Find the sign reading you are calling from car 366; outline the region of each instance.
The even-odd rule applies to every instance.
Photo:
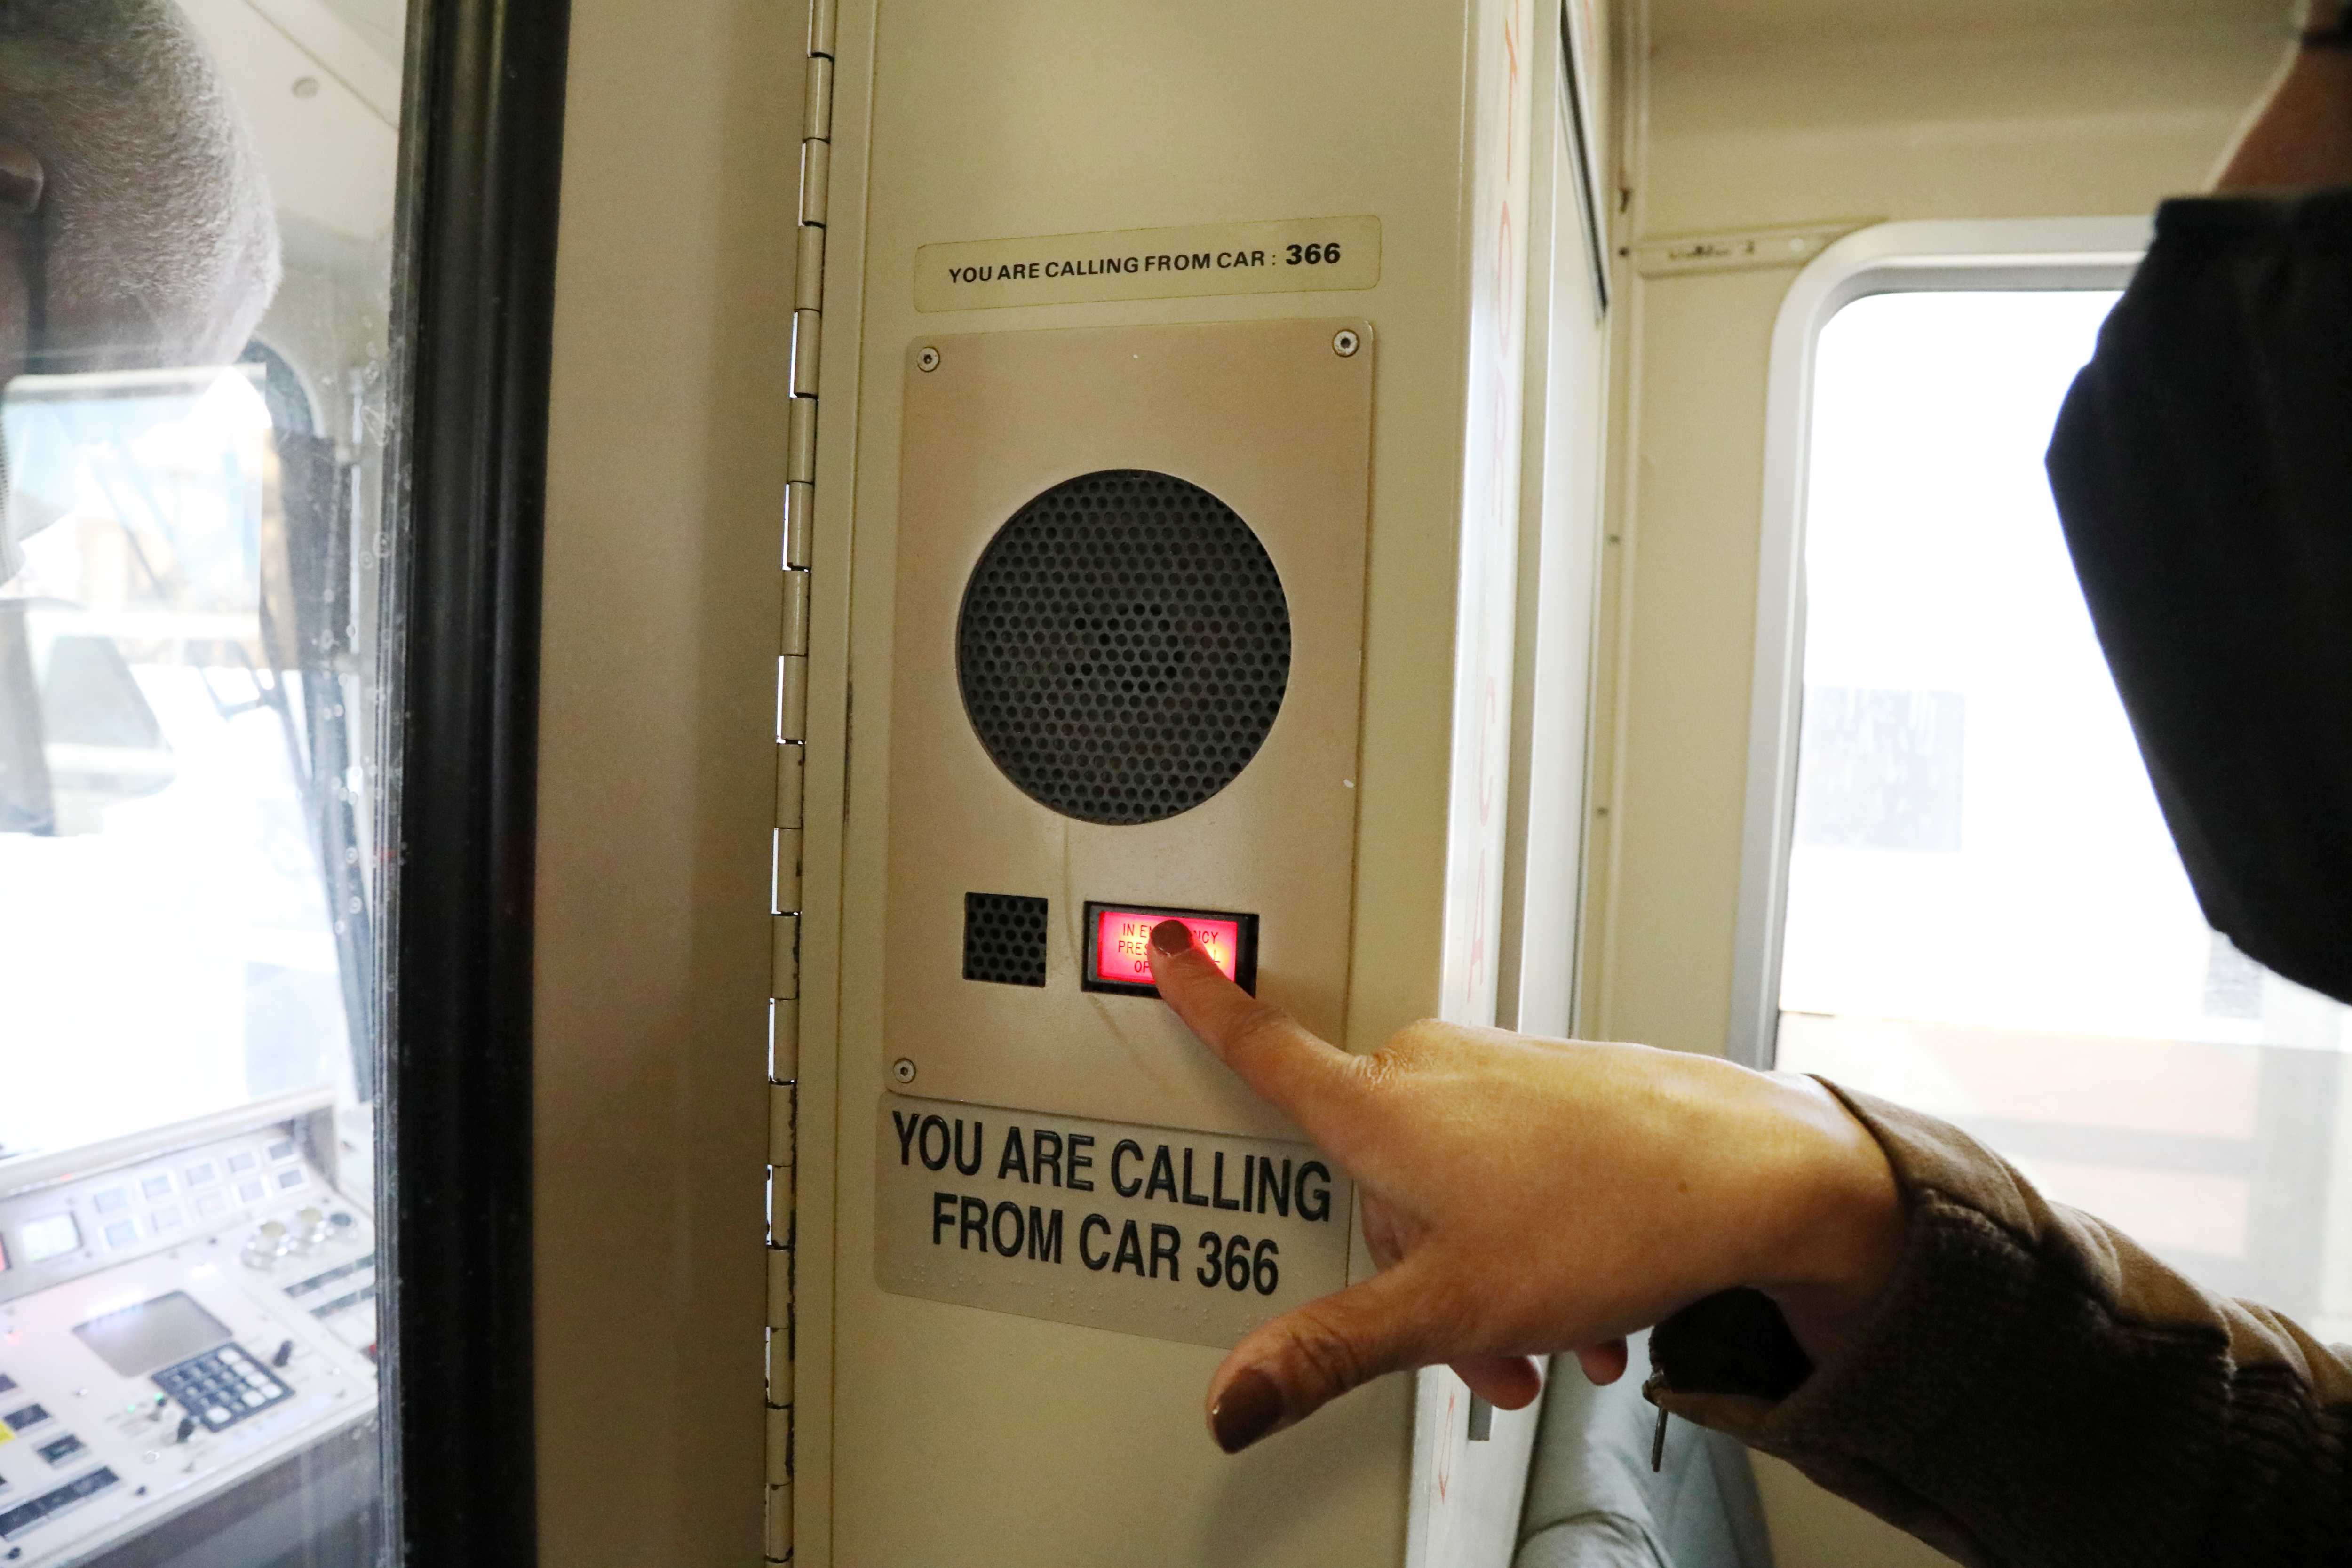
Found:
[[[1346,1285],[1353,1192],[1330,1162],[1308,1145],[1156,1129],[884,1095],[877,1126],[877,1283],[890,1292],[1164,1339],[1224,1347],[1264,1321]]]
[[[1074,302],[1259,293],[1366,289],[1380,282],[1382,231],[1377,216],[1353,216],[1192,226],[925,245],[918,248],[915,264],[916,307],[925,312]]]

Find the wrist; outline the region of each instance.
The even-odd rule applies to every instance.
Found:
[[[1906,1233],[1906,1209],[1892,1167],[1875,1137],[1819,1081],[1790,1075],[1778,1079],[1789,1090],[1792,1159],[1786,1173],[1786,1192],[1777,1207],[1782,1221],[1751,1285],[1774,1300],[1801,1345],[1817,1363],[1834,1353],[1880,1300],[1899,1262]]]

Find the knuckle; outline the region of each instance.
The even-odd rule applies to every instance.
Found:
[[[1265,1046],[1286,1037],[1294,1027],[1289,1016],[1281,1008],[1270,1003],[1254,1002],[1235,1016],[1228,1033],[1227,1039],[1234,1047],[1245,1049]]]
[[[1433,1322],[1451,1336],[1469,1336],[1482,1327],[1497,1304],[1494,1289],[1472,1284],[1467,1273],[1446,1271],[1438,1274],[1425,1284],[1424,1310]]]
[[[1416,1071],[1426,1067],[1455,1032],[1453,1026],[1431,1018],[1410,1024],[1394,1033],[1379,1052],[1363,1058],[1366,1079],[1376,1089],[1402,1087]]]
[[[1366,1089],[1375,1094],[1393,1089],[1401,1086],[1408,1075],[1411,1062],[1392,1043],[1372,1056],[1350,1058],[1356,1065],[1355,1071]]]
[[[1367,1358],[1340,1321],[1314,1304],[1296,1313],[1291,1338],[1292,1356],[1303,1375],[1303,1382],[1327,1398],[1357,1387],[1368,1375]]]
[[[1393,1035],[1382,1053],[1407,1061],[1419,1059],[1440,1048],[1455,1036],[1457,1031],[1454,1026],[1433,1018],[1425,1018],[1405,1026]]]

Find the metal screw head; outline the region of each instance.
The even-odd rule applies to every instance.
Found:
[[[1351,330],[1342,330],[1334,336],[1333,344],[1334,353],[1340,357],[1351,357],[1359,351],[1360,344],[1359,334]]]
[[[917,1076],[917,1066],[909,1059],[902,1058],[896,1061],[893,1070],[897,1081],[902,1084],[911,1083]]]
[[[935,371],[940,363],[940,354],[935,347],[926,346],[919,351],[917,362],[919,369],[927,373]]]

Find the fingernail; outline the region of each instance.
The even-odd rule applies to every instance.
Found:
[[[1238,1453],[1264,1437],[1281,1421],[1284,1412],[1281,1392],[1263,1372],[1252,1367],[1238,1374],[1225,1388],[1210,1413],[1213,1434],[1221,1449],[1229,1454]]]
[[[1152,929],[1150,940],[1153,947],[1160,952],[1171,955],[1180,954],[1189,950],[1194,943],[1189,928],[1181,921],[1171,919],[1160,922]]]

